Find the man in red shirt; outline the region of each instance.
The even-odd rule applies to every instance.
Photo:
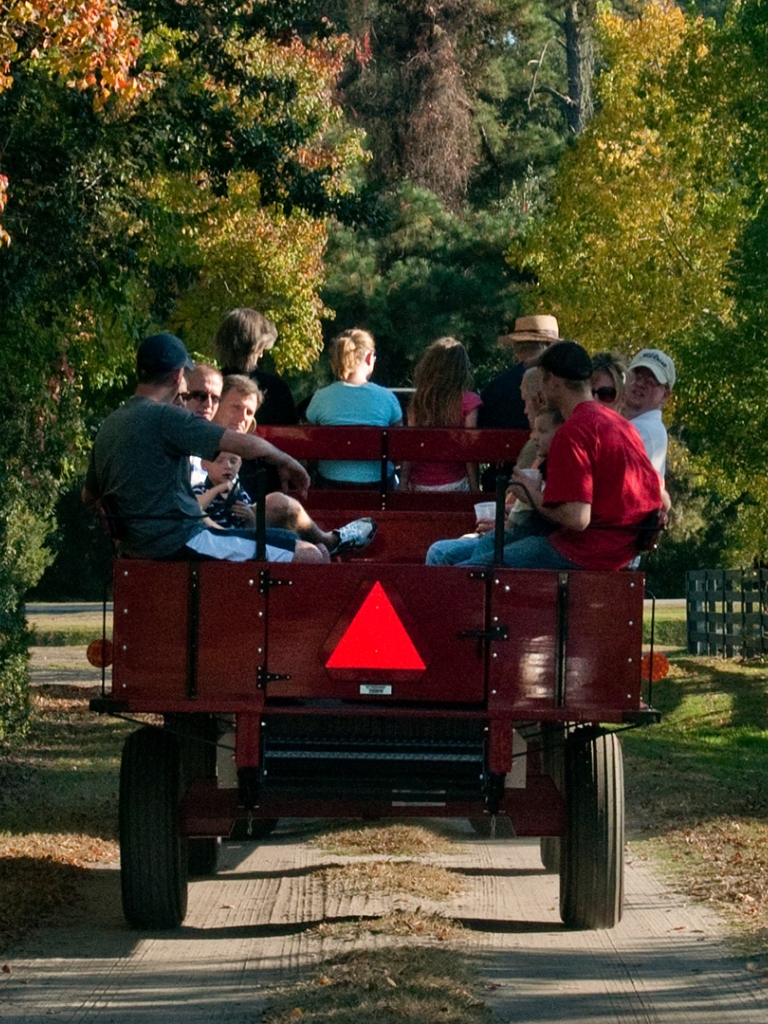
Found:
[[[560,526],[546,537],[531,537],[505,546],[504,565],[521,568],[578,568],[598,570],[618,570],[627,566],[637,554],[638,527],[649,514],[663,506],[659,480],[636,430],[616,412],[593,400],[590,381],[592,369],[589,354],[574,342],[562,341],[549,346],[538,362],[544,374],[544,393],[548,404],[559,410],[565,421],[555,435],[548,457],[548,473],[545,493],[516,470],[511,482],[525,485],[533,506]]]
[[[503,565],[516,568],[616,570],[624,568],[637,556],[640,525],[650,513],[663,507],[659,476],[650,461],[637,431],[621,416],[593,399],[591,388],[592,363],[587,351],[573,342],[563,341],[550,345],[538,360],[544,375],[543,391],[548,404],[560,412],[565,422],[557,429],[548,455],[546,488],[514,469],[511,483],[519,485],[516,492],[559,527],[547,536],[531,536],[504,544]],[[490,566],[495,555],[493,533],[472,541],[436,542],[427,553],[427,565]]]

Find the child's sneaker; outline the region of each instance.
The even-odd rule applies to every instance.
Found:
[[[333,531],[338,538],[337,544],[330,550],[330,554],[334,556],[353,550],[359,550],[366,547],[372,540],[377,530],[377,525],[373,519],[368,517],[355,520]]]

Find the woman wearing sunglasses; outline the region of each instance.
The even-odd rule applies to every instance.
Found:
[[[623,396],[627,365],[623,356],[616,352],[605,352],[596,353],[592,358],[593,373],[592,378],[592,395],[600,403],[618,411]]]

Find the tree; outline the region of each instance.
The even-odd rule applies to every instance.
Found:
[[[0,444],[0,737],[25,728],[29,709],[27,680],[28,638],[23,603],[26,590],[39,578],[48,559],[44,548],[60,478],[75,454],[80,416],[74,372],[67,359],[67,342],[55,330],[55,300],[50,300],[41,318],[25,312],[29,281],[16,280],[14,294],[5,294],[4,319],[8,332],[3,340],[8,415]],[[41,0],[38,4],[10,3],[0,15],[0,99],[4,114],[19,112],[20,80],[73,79],[76,89],[90,92],[92,106],[100,110],[110,97],[122,101],[138,96],[143,84],[129,72],[139,46],[134,26],[115,5],[98,0],[87,2]],[[0,175],[0,214],[10,202],[10,224],[19,226],[17,198],[25,189],[14,173],[14,158],[6,159],[16,140],[12,134],[4,143],[3,163],[12,173]],[[8,249],[14,234],[0,225],[3,273],[18,264]],[[50,110],[50,103],[41,102],[42,122]],[[21,221],[22,231],[30,230],[30,216]],[[34,175],[34,157],[23,173]],[[3,118],[13,128],[14,116]]]
[[[171,0],[136,0],[130,9],[104,0],[38,0],[36,4],[12,3],[0,17],[0,55],[4,63],[0,118],[6,129],[0,166],[7,188],[0,259],[0,333],[11,425],[0,438],[0,729],[20,728],[26,713],[26,641],[23,599],[51,557],[45,547],[58,494],[81,473],[90,429],[126,393],[137,339],[150,330],[174,325],[198,351],[209,345],[213,325],[233,305],[263,305],[283,329],[282,365],[306,366],[319,350],[324,217],[349,200],[348,169],[359,155],[359,140],[344,127],[333,89],[346,46],[318,18],[294,32],[292,20],[311,3],[248,2],[179,4]]]
[[[156,312],[199,351],[206,352],[223,313],[237,305],[254,305],[276,321],[281,335],[273,354],[279,368],[307,369],[323,346],[320,318],[324,311],[317,292],[323,278],[322,256],[326,241],[325,216],[338,211],[353,191],[346,172],[361,157],[359,136],[345,128],[333,91],[346,47],[345,40],[313,38],[308,42],[273,20],[267,35],[244,16],[227,27],[219,15],[217,33],[209,40],[205,24],[186,31],[162,59],[170,65],[139,130],[150,132],[159,118],[167,123],[161,138],[153,140],[163,156],[160,172],[134,178],[138,201],[148,206],[136,253],[155,275],[183,276],[165,297],[165,308]]]
[[[720,557],[727,562],[765,556],[764,436],[768,426],[762,409],[768,359],[759,281],[765,235],[766,129],[764,28],[754,27],[755,9],[747,3],[721,24],[685,14],[673,5],[653,0],[635,21],[604,13],[598,19],[601,54],[607,66],[596,83],[600,110],[563,161],[557,176],[551,213],[509,255],[515,267],[530,270],[538,281],[525,298],[529,306],[556,312],[563,331],[593,349],[615,347],[631,353],[643,346],[663,347],[677,360],[678,381],[669,418],[690,452],[682,458],[686,479],[717,519]],[[712,551],[713,524],[701,520],[699,536]]]
[[[555,30],[540,0],[449,0],[436,4],[412,0],[391,4],[340,0],[326,9],[355,42],[339,81],[340,99],[351,122],[364,128],[372,157],[366,168],[361,215],[354,223],[333,221],[325,260],[328,276],[321,298],[334,314],[325,336],[355,324],[373,330],[378,346],[377,380],[394,385],[406,384],[423,349],[441,334],[454,334],[468,345],[480,383],[507,362],[496,346],[497,336],[511,326],[518,311],[521,276],[505,269],[501,255],[511,236],[539,210],[543,193],[541,181],[568,132],[564,114],[553,94],[533,90],[531,60],[542,53]],[[547,71],[565,89],[565,52],[554,47]],[[329,379],[325,367],[297,384],[302,395]]]
[[[341,0],[333,8],[334,15],[352,34],[356,43],[339,84],[344,104],[350,118],[364,127],[372,154],[371,177],[387,185],[405,176],[440,195],[451,206],[462,200],[475,158],[476,141],[471,132],[472,115],[462,51],[471,23],[487,5],[481,0],[406,0],[393,4],[371,1],[362,5]]]
[[[518,3],[498,4],[499,16],[493,30],[485,35],[485,64],[473,75],[474,93],[473,99],[475,129],[480,135],[480,158],[470,180],[469,197],[474,206],[502,200],[523,182],[540,185],[548,182],[571,133],[567,113],[570,103],[563,16],[559,15],[560,5],[526,0]]]
[[[730,564],[742,564],[757,560],[764,564],[768,556],[766,536],[768,496],[765,467],[768,456],[768,414],[764,399],[768,383],[768,114],[768,85],[764,71],[768,63],[768,5],[765,0],[737,5],[732,18],[725,19],[717,43],[723,61],[731,65],[729,97],[731,109],[740,126],[737,166],[747,197],[745,222],[725,270],[731,312],[728,319],[712,317],[680,338],[680,350],[691,377],[683,416],[691,448],[725,515],[721,557]]]
[[[35,6],[21,0],[11,0],[0,14],[0,93],[12,87],[16,78],[31,66],[42,69],[52,76],[67,80],[78,90],[91,92],[94,109],[101,110],[112,96],[118,103],[130,103],[148,87],[147,77],[135,73],[134,64],[140,48],[140,34],[131,12],[111,0],[39,0]],[[0,179],[0,214],[5,206],[8,181],[4,175]],[[9,234],[0,226],[0,245],[10,242]]]
[[[437,194],[448,207],[457,212],[470,197],[472,203],[502,199],[510,184],[533,164],[540,166],[568,133],[561,99],[567,91],[564,49],[549,43],[560,31],[546,15],[550,5],[538,0],[405,0],[393,4],[370,0],[364,4],[338,0],[328,7],[333,17],[356,41],[340,81],[342,103],[351,122],[364,128],[372,156],[367,180],[387,187],[405,178]],[[534,63],[547,54],[546,77],[553,88],[535,89]]]
[[[727,316],[731,301],[725,289],[724,269],[744,217],[744,191],[732,173],[736,153],[735,124],[718,94],[721,84],[710,68],[714,23],[686,17],[677,7],[653,0],[634,22],[607,13],[600,17],[601,49],[608,68],[599,79],[600,112],[560,165],[550,214],[510,256],[514,263],[531,270],[539,278],[535,301],[559,313],[567,330],[593,347],[637,348],[662,342],[705,315]]]
[[[327,259],[328,279],[322,297],[335,314],[327,334],[358,326],[371,330],[377,341],[377,381],[390,386],[405,386],[425,347],[441,335],[453,335],[466,344],[475,367],[479,369],[479,384],[498,362],[497,336],[512,326],[519,309],[520,278],[506,267],[503,254],[511,236],[525,220],[525,199],[491,211],[466,212],[460,216],[446,209],[436,195],[406,182],[381,195],[371,225],[354,228],[338,224],[332,229]]]
[[[593,114],[592,91],[592,80],[594,73],[594,59],[592,33],[592,24],[595,12],[594,4],[577,0],[570,0],[565,7],[562,25],[565,41],[569,91],[566,106],[566,113],[569,126],[574,134],[581,133],[590,121]]]

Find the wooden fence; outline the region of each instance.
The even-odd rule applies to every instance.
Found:
[[[740,570],[699,570],[686,573],[687,625],[688,652],[692,654],[718,654],[728,657],[739,655],[749,657],[768,652],[768,569],[744,569]]]

